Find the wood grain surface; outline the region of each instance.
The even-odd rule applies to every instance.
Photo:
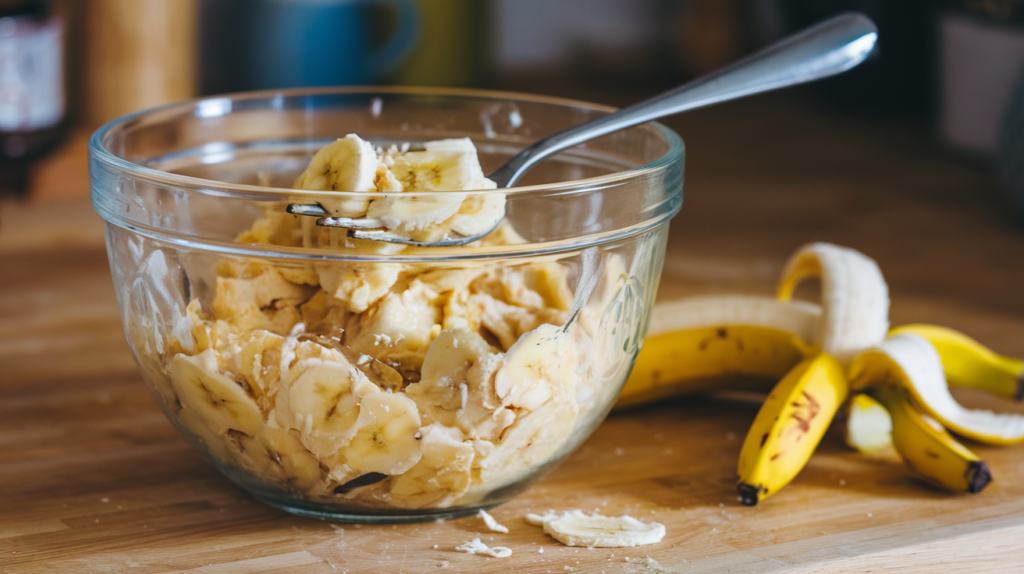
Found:
[[[736,456],[758,404],[724,397],[692,398],[613,414],[567,462],[526,492],[491,512],[511,533],[489,532],[479,518],[390,526],[335,524],[295,517],[263,505],[230,484],[186,445],[159,411],[142,383],[124,339],[106,259],[100,220],[84,201],[0,203],[0,572],[284,573],[401,572],[851,572],[1022,571],[1024,562],[1024,446],[1000,448],[969,444],[990,463],[995,480],[979,495],[950,495],[915,481],[893,457],[869,458],[849,451],[833,428],[807,467],[792,484],[754,509],[739,505],[734,489]],[[928,321],[960,328],[1003,353],[1024,357],[1024,231],[1013,223],[995,198],[996,182],[984,167],[943,153],[922,128],[834,115],[792,95],[773,95],[692,113],[668,122],[688,141],[686,197],[682,214],[675,220],[659,298],[716,292],[770,293],[786,256],[803,242],[822,239],[854,247],[877,259],[891,286],[893,322]],[[523,520],[525,512],[576,508],[663,522],[669,532],[662,543],[635,549],[579,549],[563,547]],[[510,559],[487,558],[455,552],[456,545],[473,538],[514,550]],[[974,404],[998,404],[984,397],[964,396]]]

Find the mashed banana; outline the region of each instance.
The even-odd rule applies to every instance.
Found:
[[[595,293],[599,301],[580,307],[578,319],[565,325],[575,302],[566,267],[557,261],[502,262],[430,267],[395,263],[331,263],[296,265],[227,261],[217,267],[212,301],[206,309],[196,298],[187,307],[191,341],[172,341],[164,360],[166,407],[175,421],[201,440],[212,457],[306,500],[362,503],[411,509],[471,504],[496,489],[513,483],[553,458],[567,442],[582,411],[616,373],[594,362],[597,317],[614,294],[613,284],[625,269],[613,257]],[[295,183],[296,188],[357,190],[476,189],[487,188],[471,143],[459,139],[428,143],[424,152],[378,151],[352,134],[322,149]],[[347,199],[323,207],[338,215],[374,217],[424,238],[436,237],[454,227],[471,231],[479,223],[461,220],[482,208],[453,192],[454,208],[439,201],[426,206],[427,215],[408,216],[412,206]],[[348,239],[343,230],[316,227],[310,218],[291,216],[276,206],[239,237],[238,241],[380,253],[400,252],[404,246]],[[523,241],[506,222],[481,242],[495,246]]]

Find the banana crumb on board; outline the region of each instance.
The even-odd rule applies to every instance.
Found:
[[[456,551],[463,552],[470,554],[477,554],[500,558],[505,558],[511,556],[512,550],[505,547],[489,547],[478,538],[474,538],[473,540],[465,542],[455,548]]]
[[[664,525],[654,522],[646,523],[627,515],[612,517],[603,516],[597,513],[587,514],[580,510],[576,509],[559,513],[551,509],[542,515],[531,513],[526,515],[527,522],[543,527],[545,533],[567,546],[594,548],[595,547],[631,547],[656,543],[661,541],[666,532]]]
[[[626,572],[640,574],[667,574],[667,571],[663,569],[657,561],[648,556],[643,558],[626,558],[625,562],[630,565],[623,571]]]
[[[509,529],[505,526],[498,523],[485,509],[480,509],[477,515],[481,518],[489,529],[496,532],[505,533],[509,533]]]

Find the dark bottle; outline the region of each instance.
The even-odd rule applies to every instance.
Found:
[[[0,194],[23,194],[28,186],[28,175],[31,164],[53,148],[60,141],[64,131],[65,103],[63,53],[63,26],[61,21],[50,14],[48,2],[44,0],[0,0]]]

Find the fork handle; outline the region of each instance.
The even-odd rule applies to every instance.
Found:
[[[872,50],[877,39],[877,28],[869,18],[860,13],[850,12],[839,15],[779,41],[727,67],[670,91],[614,113],[579,125],[534,143],[488,176],[501,187],[511,187],[524,172],[542,159],[559,151],[606,134],[680,112],[758,93],[811,81],[843,72],[862,62]]]

